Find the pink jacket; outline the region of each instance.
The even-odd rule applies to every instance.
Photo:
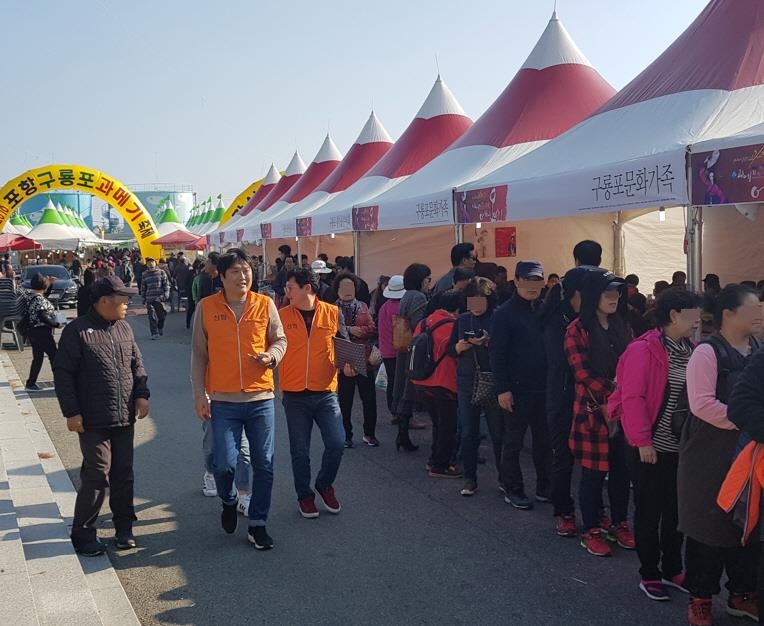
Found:
[[[378,315],[379,348],[383,358],[395,358],[398,354],[393,345],[392,338],[393,332],[392,328],[394,316],[399,314],[400,304],[400,299],[388,299],[379,310]]]
[[[620,418],[626,439],[631,446],[640,447],[653,445],[652,432],[664,400],[665,389],[668,382],[668,353],[662,341],[662,330],[653,329],[632,342],[620,358],[617,366],[616,375],[617,390],[609,397],[608,406],[610,416],[614,419]]]

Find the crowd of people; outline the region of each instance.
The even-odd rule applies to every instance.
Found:
[[[396,449],[416,453],[415,414],[427,414],[432,429],[425,470],[436,479],[462,479],[461,496],[471,497],[478,492],[480,465],[494,465],[495,479],[482,478],[514,509],[526,512],[538,503],[550,506],[557,536],[578,539],[588,554],[609,557],[615,548],[637,551],[640,588],[650,600],[668,600],[671,591],[689,594],[688,623],[695,626],[712,624],[712,601],[726,572],[727,613],[758,620],[764,585],[758,531],[751,532],[751,514],[740,519],[740,489],[726,486],[738,475],[757,477],[750,500],[759,503],[764,461],[751,446],[764,441],[764,414],[761,283],[722,284],[717,276],[707,274],[700,294],[688,289],[683,271],[643,296],[637,275],[621,278],[600,267],[602,249],[595,241],[583,241],[573,249],[574,266],[561,276],[547,273],[539,261],[518,261],[510,280],[504,267],[478,261],[472,243],[458,244],[451,251],[452,270],[434,282],[429,266],[414,262],[400,274],[381,276],[372,290],[354,271],[352,257],[296,259],[285,245],[271,271],[238,248],[191,263],[181,253],[158,263],[121,254],[92,260],[83,271],[87,321],[65,332],[66,354],[57,353],[51,330],[57,323],[44,296],[48,286],[40,275],[32,285],[34,363],[26,386],[33,389],[45,354],[52,359],[60,399],[71,429],[89,437],[88,415],[57,382],[80,376],[71,366],[85,331],[118,323],[123,302],[140,293],[146,302],[152,339],[162,336],[167,302],[186,302],[187,327],[192,329],[191,379],[196,412],[203,424],[204,494],[222,499],[221,525],[227,534],[236,532],[238,513],[249,519],[248,540],[261,551],[276,545],[266,529],[271,502],[275,388],[278,383],[286,418],[298,511],[304,518],[318,518],[317,493],[325,510],[336,515],[342,510],[334,485],[344,450],[356,446],[352,413],[356,388],[362,401],[362,445],[379,447],[377,386],[385,382],[387,413],[397,428]],[[93,435],[90,462],[84,446],[83,476],[90,477],[71,537],[81,555],[103,552],[94,530],[103,475],[104,438]],[[136,545],[131,531],[132,473],[121,467],[126,499],[120,503],[118,542],[123,549]],[[315,422],[325,444],[318,474],[311,471],[310,440]],[[364,362],[340,362],[338,341],[355,345]],[[142,363],[134,376],[133,400],[149,397]],[[528,430],[534,472],[526,476],[520,461]],[[490,461],[479,456],[484,423],[492,452]],[[141,361],[130,333],[133,365]],[[271,278],[272,294],[262,289],[262,278]]]

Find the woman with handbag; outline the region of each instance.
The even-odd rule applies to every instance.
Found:
[[[339,309],[351,342],[365,345],[368,363],[367,375],[347,376],[340,369],[338,373],[338,397],[346,436],[345,448],[353,448],[352,409],[356,386],[361,397],[364,418],[363,425],[364,432],[363,441],[368,447],[379,447],[379,442],[375,435],[377,419],[376,391],[375,382],[377,368],[381,362],[381,356],[372,343],[377,334],[375,326],[366,304],[355,298],[359,279],[351,272],[342,272],[334,279],[333,290],[338,296],[336,303]]]
[[[478,450],[480,442],[480,425],[481,415],[485,414],[490,438],[492,443],[499,484],[503,484],[501,477],[501,455],[504,426],[503,419],[497,400],[488,351],[489,331],[497,303],[494,283],[486,278],[474,278],[468,284],[464,292],[467,299],[467,312],[460,315],[454,325],[448,348],[448,353],[457,358],[456,386],[457,390],[458,418],[461,434],[461,451],[465,481],[460,493],[464,496],[472,496],[478,489],[477,480]]]
[[[396,358],[398,354],[393,343],[393,320],[399,315],[400,307],[400,302],[405,293],[403,275],[394,275],[390,279],[383,293],[385,300],[384,304],[379,308],[378,318],[379,347],[387,377],[386,396],[388,410],[393,416],[393,396],[395,381]],[[394,417],[392,423],[397,424],[399,420]]]
[[[49,280],[38,272],[31,279],[31,293],[27,301],[29,325],[28,336],[33,352],[33,356],[29,374],[25,387],[26,391],[39,391],[43,389],[37,385],[37,379],[42,367],[45,354],[50,359],[51,367],[57,351],[57,348],[52,329],[61,327],[56,318],[54,307],[44,295],[50,285]]]
[[[678,530],[677,472],[679,459],[679,432],[688,410],[686,386],[688,363],[693,350],[692,338],[700,326],[699,298],[686,290],[673,288],[662,293],[657,299],[654,311],[658,328],[648,331],[630,344],[622,356],[617,367],[618,390],[608,399],[611,417],[620,417],[626,441],[631,447],[627,453],[634,466],[635,494],[634,529],[637,554],[641,563],[639,588],[652,600],[663,601],[670,599],[666,586],[685,591],[682,557],[683,534]]]
[[[624,281],[606,270],[592,269],[584,278],[581,294],[581,314],[567,329],[564,344],[566,355],[574,376],[575,384],[574,416],[569,441],[571,451],[582,467],[578,499],[583,521],[582,547],[595,556],[612,556],[607,539],[626,549],[634,549],[635,543],[627,521],[630,480],[626,464],[623,433],[610,432],[607,410],[607,399],[615,390],[616,367],[620,356],[625,350],[632,336],[626,321],[626,287]],[[602,493],[607,475],[611,519],[603,514]]]
[[[415,263],[408,266],[404,272],[404,288],[406,292],[401,300],[399,314],[393,318],[393,345],[398,352],[396,361],[395,378],[393,397],[393,413],[398,419],[398,434],[396,440],[396,449],[403,447],[404,451],[411,452],[418,450],[418,446],[411,442],[409,434],[410,423],[417,400],[416,391],[407,375],[408,349],[414,330],[421,320],[425,317],[431,282],[431,270],[427,265]]]

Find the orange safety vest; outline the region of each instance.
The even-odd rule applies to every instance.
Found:
[[[250,356],[266,351],[269,320],[269,297],[249,291],[241,319],[237,321],[235,313],[226,301],[224,291],[200,300],[203,313],[203,321],[207,339],[209,360],[205,378],[205,386],[208,393],[257,392],[274,390],[273,369],[264,366]]]
[[[307,389],[311,391],[337,391],[337,373],[333,340],[339,329],[339,310],[337,306],[320,301],[316,298],[314,315],[310,335],[308,335],[304,319],[298,309],[291,305],[280,309],[279,313],[287,340],[287,350],[279,368],[279,387],[281,391],[301,392]]]

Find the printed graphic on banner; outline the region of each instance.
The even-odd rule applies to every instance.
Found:
[[[239,243],[243,241],[244,233],[244,229],[237,229],[236,232],[236,242]]]
[[[760,202],[764,201],[764,145],[758,144],[712,151],[692,155],[691,162],[693,179],[692,184],[692,204],[697,205],[710,205]]]
[[[669,162],[662,162],[654,165],[638,167],[603,173],[592,177],[591,198],[593,204],[590,208],[622,207],[630,204],[641,205],[648,198],[653,200],[657,203],[671,202],[676,199],[675,186],[679,185],[675,177],[675,166]]]
[[[499,222],[507,220],[508,206],[507,202],[508,190],[507,184],[494,187],[457,192],[455,196],[457,221],[464,224],[482,222]]]
[[[497,227],[495,230],[495,257],[517,257],[517,236],[516,227],[511,226],[509,227]]]
[[[270,223],[260,223],[261,237],[264,239],[272,239],[272,228]],[[242,234],[243,236],[243,229]],[[237,233],[238,235],[238,230]]]
[[[359,207],[354,207],[352,211],[352,227],[354,231],[374,231],[378,230],[379,224],[379,205],[371,205],[373,206]]]
[[[119,181],[97,170],[69,164],[54,164],[30,170],[5,184],[0,191],[0,230],[22,202],[38,194],[45,193],[58,189],[77,190],[97,196],[117,210],[131,229],[137,240],[144,256],[157,256],[160,251],[152,243],[158,236],[152,217],[135,194]]]
[[[296,230],[297,236],[302,237],[310,236],[312,233],[312,217],[305,217],[301,218],[296,218]]]

